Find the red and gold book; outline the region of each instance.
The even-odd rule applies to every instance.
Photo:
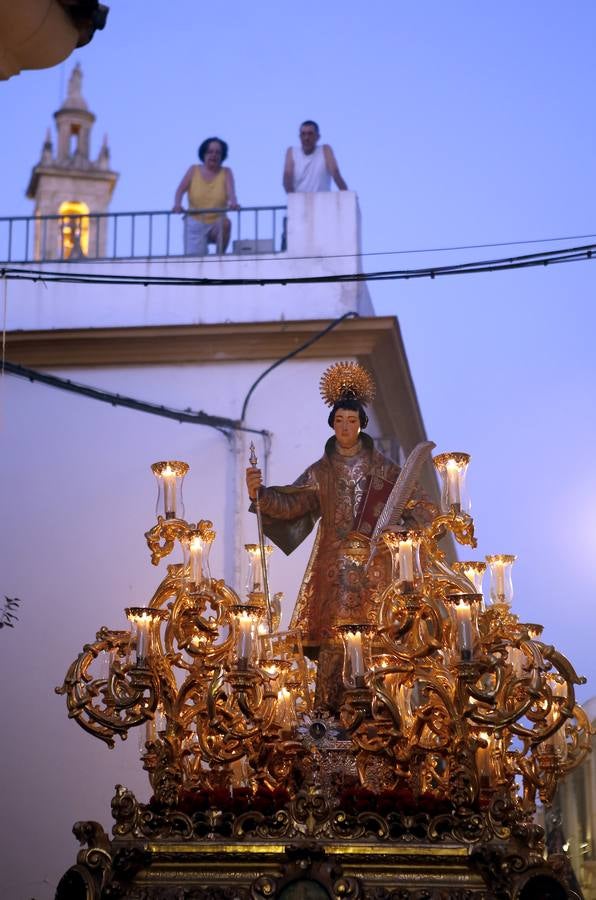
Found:
[[[368,487],[362,501],[360,509],[356,519],[355,530],[367,537],[371,536],[379,517],[385,506],[395,482],[387,480],[377,475],[370,476]]]

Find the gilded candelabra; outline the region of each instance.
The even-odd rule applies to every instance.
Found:
[[[145,808],[121,788],[115,799],[116,833],[153,834],[179,829],[198,836],[225,830],[239,838],[255,828],[261,836],[364,833],[372,821],[379,837],[392,831],[385,812],[424,814],[428,839],[447,833],[467,844],[524,833],[531,847],[538,841],[532,821],[536,799],[549,803],[559,779],[581,762],[589,748],[590,724],[575,700],[574,686],[582,682],[567,659],[552,646],[541,642],[541,626],[520,622],[511,606],[513,555],[492,555],[485,561],[448,563],[439,542],[448,532],[463,546],[475,548],[474,525],[468,511],[464,481],[469,457],[453,452],[433,459],[442,480],[441,509],[423,500],[428,524],[413,531],[383,531],[378,548],[391,554],[393,576],[382,592],[368,594],[366,621],[347,623],[338,629],[344,649],[343,699],[337,716],[322,715],[314,706],[316,666],[303,657],[299,632],[280,631],[280,595],[275,595],[268,611],[264,588],[270,548],[248,544],[249,580],[243,596],[209,573],[209,551],[215,536],[211,521],[185,521],[181,486],[189,466],[174,460],[153,465],[159,486],[157,522],[145,536],[155,566],[179,545],[183,560],[172,565],[147,606],[127,609],[131,631],[100,630],[71,666],[59,691],[66,695],[69,716],[111,747],[135,725],[142,730],[142,757],[154,794]],[[364,591],[372,547],[361,535],[352,535],[346,545],[351,564],[359,569]],[[482,594],[484,571],[490,570],[490,589]],[[367,826],[358,811],[369,802]],[[265,797],[270,819],[262,812]]]

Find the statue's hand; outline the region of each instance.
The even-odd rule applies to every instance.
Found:
[[[250,499],[254,501],[257,497],[258,491],[262,484],[262,477],[261,470],[255,467],[251,467],[246,470],[246,482]]]

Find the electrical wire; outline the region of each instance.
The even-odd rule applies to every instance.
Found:
[[[248,391],[243,404],[241,416],[241,421],[245,421],[246,412],[249,400],[252,394],[260,382],[272,371],[283,363],[299,354],[322,338],[336,327],[342,322],[349,318],[355,318],[360,317],[358,313],[352,311],[345,314],[333,321],[322,330],[300,346],[277,360],[271,365],[257,378]]]
[[[0,277],[8,279],[47,283],[63,283],[154,286],[225,287],[287,285],[302,284],[343,283],[406,280],[417,278],[434,278],[445,275],[466,274],[512,270],[561,263],[591,260],[596,252],[596,243],[581,246],[509,257],[411,269],[325,275],[242,278],[215,278],[184,276],[116,275],[105,275],[95,272],[63,272],[5,267],[0,268]]]
[[[115,407],[124,407],[182,422],[213,427],[228,436],[228,431],[240,431],[260,435],[266,438],[270,437],[270,432],[264,429],[255,429],[246,427],[236,420],[225,417],[211,415],[201,411],[197,412],[190,410],[177,410],[161,405],[150,403],[74,382],[70,380],[31,369],[5,360],[4,367],[6,372],[33,382],[37,382],[110,404]]]
[[[395,280],[428,277],[432,279],[444,275],[467,274],[543,266],[594,259],[596,243],[562,250],[553,250],[513,257],[407,270],[395,270],[337,275],[247,279],[219,279],[153,276],[104,276],[97,273],[64,273],[6,267],[0,268],[0,276],[6,293],[7,280],[23,280],[46,283],[54,282],[116,285],[209,286],[251,286]],[[260,375],[250,388],[244,400],[240,421],[189,410],[175,410],[161,405],[153,404],[76,383],[70,380],[43,373],[6,361],[2,351],[2,371],[66,390],[117,406],[121,406],[158,415],[179,421],[205,425],[216,428],[228,436],[228,431],[243,431],[270,437],[269,431],[248,428],[243,425],[249,400],[259,383],[272,371],[284,362],[305,350],[346,319],[359,315],[354,312],[348,312],[331,323],[299,347],[277,360]]]
[[[275,255],[261,254],[257,256],[241,255],[242,262],[273,262],[286,263],[290,261],[307,261],[341,259],[356,259],[372,257],[442,253],[466,250],[484,249],[513,246],[524,246],[568,241],[589,240],[596,238],[596,233],[534,239],[526,239],[431,247],[329,254],[305,255],[273,254]],[[100,265],[128,265],[132,262],[145,263],[154,260],[172,260],[181,265],[196,265],[197,258],[174,254],[161,257],[157,255],[149,256],[140,255],[93,259],[94,263]],[[212,264],[237,264],[238,257],[233,254],[227,255],[208,254],[201,258],[201,265]],[[87,264],[89,259],[61,260],[71,266],[80,263]],[[29,261],[19,261],[22,265]]]
[[[358,313],[351,311],[332,321],[308,340],[270,365],[252,384],[244,400],[240,421],[224,417],[211,415],[203,412],[195,412],[188,409],[183,411],[139,400],[78,383],[68,379],[35,370],[4,360],[4,369],[7,373],[24,378],[32,382],[37,382],[117,406],[124,407],[176,420],[181,423],[186,422],[214,427],[228,436],[228,431],[239,431],[261,435],[267,445],[272,433],[264,429],[253,429],[243,425],[249,400],[259,383],[273,370],[288,360],[296,356],[321,339],[345,320],[359,317]]]

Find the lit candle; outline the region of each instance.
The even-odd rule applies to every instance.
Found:
[[[484,573],[486,569],[486,564],[482,563],[470,563],[464,567],[464,574],[473,584],[477,593],[482,594],[482,585]]]
[[[146,721],[144,726],[141,730],[139,745],[142,756],[146,752],[145,742],[152,742],[156,741],[159,735],[165,733],[167,728],[167,719],[162,705],[159,702],[152,717]]]
[[[131,607],[126,609],[126,614],[128,619],[134,627],[136,635],[136,660],[137,664],[144,662],[147,658],[151,649],[151,642],[153,636],[156,640],[158,636],[155,630],[159,623],[168,617],[169,613],[163,610],[144,607]]]
[[[135,621],[137,634],[137,645],[136,650],[137,662],[142,659],[144,660],[147,656],[149,639],[149,632],[151,621],[151,616],[143,614],[136,617]]]
[[[566,759],[568,750],[567,746],[565,730],[565,723],[563,722],[555,732],[547,739],[546,744],[551,747],[562,761]],[[562,718],[558,707],[553,705],[547,716],[547,722],[550,726],[561,722]]]
[[[352,676],[355,677],[364,675],[364,665],[362,649],[362,640],[360,631],[348,632],[347,639]]]
[[[248,593],[264,593],[265,574],[262,566],[267,564],[268,558],[273,548],[269,545],[264,546],[264,561],[263,561],[259,545],[253,544],[246,544],[245,548],[248,554],[249,567],[247,577],[246,588]]]
[[[398,555],[398,561],[400,577],[400,581],[405,582],[412,583],[414,579],[412,540],[408,538],[404,540],[399,540]]]
[[[158,481],[158,496],[156,510],[157,515],[170,519],[184,516],[184,507],[182,495],[182,482],[189,469],[188,463],[177,460],[161,461],[152,464],[151,469]]]
[[[252,617],[243,611],[237,618],[238,630],[237,653],[239,659],[249,659],[252,647]]]
[[[459,506],[461,501],[460,492],[460,487],[459,468],[456,461],[453,459],[449,459],[446,464],[448,504]]]
[[[277,698],[277,722],[284,728],[291,728],[295,720],[295,712],[290,691],[283,687],[278,691]]]
[[[174,518],[176,515],[176,475],[169,465],[163,471],[162,475],[164,488],[164,506],[166,518]]]
[[[516,555],[504,554],[488,555],[486,559],[491,568],[491,598],[494,603],[501,604],[511,604],[513,597],[513,590],[511,578],[511,571],[512,565],[516,559]]]
[[[462,659],[469,659],[473,648],[473,644],[471,620],[471,608],[467,602],[460,600],[455,609],[456,614],[458,641]]]
[[[461,452],[450,452],[440,454],[433,458],[433,462],[441,477],[442,484],[441,491],[441,507],[443,512],[458,515],[462,513],[469,513],[470,506],[465,487],[465,481],[467,469],[470,459],[469,454]]]
[[[201,585],[203,578],[203,568],[202,564],[203,554],[203,542],[200,536],[194,535],[190,542],[190,582],[196,585]]]

